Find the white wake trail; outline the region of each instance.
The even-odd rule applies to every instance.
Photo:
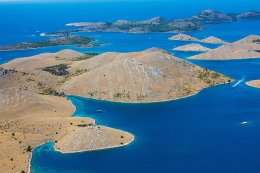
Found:
[[[246,79],[244,78],[241,79],[232,86],[232,87],[236,87],[237,86]]]

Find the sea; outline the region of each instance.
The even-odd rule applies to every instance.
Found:
[[[127,131],[135,135],[135,142],[123,147],[96,151],[68,154],[64,154],[54,151],[54,142],[50,142],[38,147],[34,150],[31,169],[35,173],[170,173],[260,173],[260,89],[247,86],[245,82],[256,79],[260,79],[260,58],[240,60],[207,61],[199,60],[188,60],[187,57],[198,54],[198,52],[191,52],[173,51],[172,48],[193,42],[188,42],[168,40],[175,33],[147,33],[143,34],[90,32],[73,34],[94,37],[99,43],[108,42],[109,44],[94,48],[76,48],[76,46],[59,46],[28,50],[10,51],[0,51],[0,65],[16,58],[26,57],[48,52],[57,52],[64,49],[71,49],[85,53],[126,52],[141,51],[154,47],[158,47],[173,53],[178,57],[204,67],[228,75],[236,80],[232,83],[204,89],[196,95],[183,99],[157,103],[133,104],[109,102],[74,96],[67,96],[77,108],[73,116],[78,117],[90,117],[95,119],[98,124]],[[67,23],[76,22],[97,22],[104,21],[113,22],[121,19],[132,20],[146,20],[158,16],[164,17],[168,19],[186,18],[196,14],[205,9],[211,9],[222,12],[232,12],[239,13],[252,10],[259,10],[260,4],[259,0],[237,1],[226,0],[210,1],[203,0],[193,1],[189,0],[137,1],[108,1],[104,1],[44,2],[35,1],[19,2],[0,2],[0,46],[22,42],[41,41],[54,37],[40,36],[41,32],[49,32],[75,28],[66,26]],[[213,35],[226,41],[233,42],[252,34],[260,36],[260,21],[253,20],[213,25],[207,25],[207,30],[187,32],[200,39]],[[215,48],[222,45],[216,45],[200,43],[208,48]],[[96,110],[104,110],[97,114]],[[246,120],[247,124],[241,125]]]

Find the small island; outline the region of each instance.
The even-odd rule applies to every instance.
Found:
[[[147,20],[143,21],[139,21],[119,20],[115,22],[100,22],[92,23],[88,22],[70,23],[66,26],[77,26],[82,28],[52,32],[43,33],[40,35],[47,36],[60,36],[69,35],[70,33],[85,32],[117,32],[138,33],[161,32],[171,33],[182,32],[207,29],[204,25],[209,24],[217,24],[225,22],[233,22],[239,20],[249,20],[253,19],[256,20],[260,19],[260,11],[252,11],[240,14],[230,13],[223,13],[212,10],[204,10],[198,14],[186,19],[173,19],[169,20],[162,17],[157,17]]]
[[[252,87],[259,88],[260,88],[260,80],[253,80],[245,83],[247,84],[247,85]]]
[[[76,45],[79,45],[78,48],[97,47],[99,47],[104,44],[109,44],[107,43],[101,43],[91,44],[91,42],[97,41],[93,38],[92,38],[84,36],[80,36],[72,35],[73,36],[68,36],[58,37],[43,41],[37,42],[24,42],[12,45],[6,46],[0,46],[0,51],[19,50],[33,49],[40,48],[56,46]]]

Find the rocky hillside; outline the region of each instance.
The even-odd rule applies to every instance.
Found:
[[[91,47],[92,46],[90,43],[97,40],[92,38],[84,36],[63,36],[65,37],[60,37],[54,38],[47,40],[39,42],[24,42],[12,45],[6,46],[0,46],[0,51],[13,50],[20,50],[31,49],[47,47],[55,46],[74,45],[79,45],[87,47]]]
[[[190,59],[212,60],[219,60],[238,59],[243,59],[256,58],[260,58],[260,36],[254,35],[250,35],[243,39],[233,43],[229,43],[205,53],[193,56],[188,59]]]
[[[142,52],[124,53],[106,53],[92,57],[84,58],[87,55],[70,50],[65,50],[57,53],[49,54],[42,54],[32,57],[16,59],[1,66],[2,70],[0,78],[0,89],[17,86],[23,89],[45,94],[58,95],[74,95],[92,98],[106,100],[124,102],[155,102],[186,97],[199,92],[201,89],[219,84],[231,82],[232,79],[216,72],[203,68],[184,60],[178,58],[163,50],[156,48],[152,48]]]
[[[259,11],[249,12],[242,14],[227,14],[211,10],[204,10],[198,14],[186,19],[177,19],[169,20],[162,17],[157,17],[144,21],[139,21],[119,20],[115,22],[102,22],[92,23],[88,22],[72,23],[67,24],[67,26],[82,26],[83,28],[68,30],[59,31],[55,32],[44,33],[41,35],[53,35],[57,36],[68,35],[71,33],[80,32],[98,32],[96,31],[105,32],[123,32],[136,33],[159,32],[174,32],[189,31],[205,29],[203,25],[210,24],[217,24],[225,22],[231,22],[236,21],[240,19],[246,20],[253,19],[259,19]]]

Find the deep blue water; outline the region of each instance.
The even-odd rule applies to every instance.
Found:
[[[236,80],[234,83],[205,89],[196,95],[185,99],[160,103],[142,104],[127,104],[102,101],[72,96],[68,96],[76,106],[77,110],[74,116],[83,116],[95,118],[99,124],[128,131],[136,135],[136,140],[128,146],[112,149],[72,154],[61,154],[53,150],[53,142],[48,143],[34,150],[32,164],[32,170],[36,173],[126,173],[140,172],[211,173],[260,173],[259,159],[260,149],[260,89],[253,88],[245,85],[246,81],[260,78],[260,58],[248,60],[211,61],[189,60],[196,64],[228,75]],[[120,19],[137,20],[144,20],[157,16],[161,16],[169,19],[187,17],[209,8],[225,12],[239,12],[257,9],[260,4],[259,0],[237,1],[226,0],[212,1],[201,0],[195,1],[188,0],[184,1],[175,0],[173,1],[119,2],[59,3],[0,3],[0,15],[2,16],[0,24],[0,45],[14,44],[24,41],[39,41],[51,38],[38,36],[40,33],[71,28],[65,26],[65,23],[87,21],[93,22],[102,21],[115,21]],[[158,47],[174,53],[177,57],[184,58],[198,53],[192,52],[171,51],[173,48],[190,42],[171,41],[167,39],[174,34],[158,33],[138,34],[116,33],[81,33],[79,34],[95,38],[100,42],[109,42],[110,44],[97,48],[90,48],[80,49],[73,46],[63,46],[21,51],[0,51],[0,64],[7,62],[15,58],[35,55],[40,53],[53,52],[68,48],[83,52],[122,52],[141,51],[153,47]],[[260,21],[241,21],[207,26],[208,30],[191,32],[191,34],[199,38],[213,35],[230,42],[238,40],[250,34],[260,34]],[[207,47],[214,48],[220,45],[202,44]],[[243,81],[234,88],[235,83],[239,80]],[[99,109],[103,109],[104,113],[95,113]],[[239,125],[244,121],[248,121],[248,125]]]

